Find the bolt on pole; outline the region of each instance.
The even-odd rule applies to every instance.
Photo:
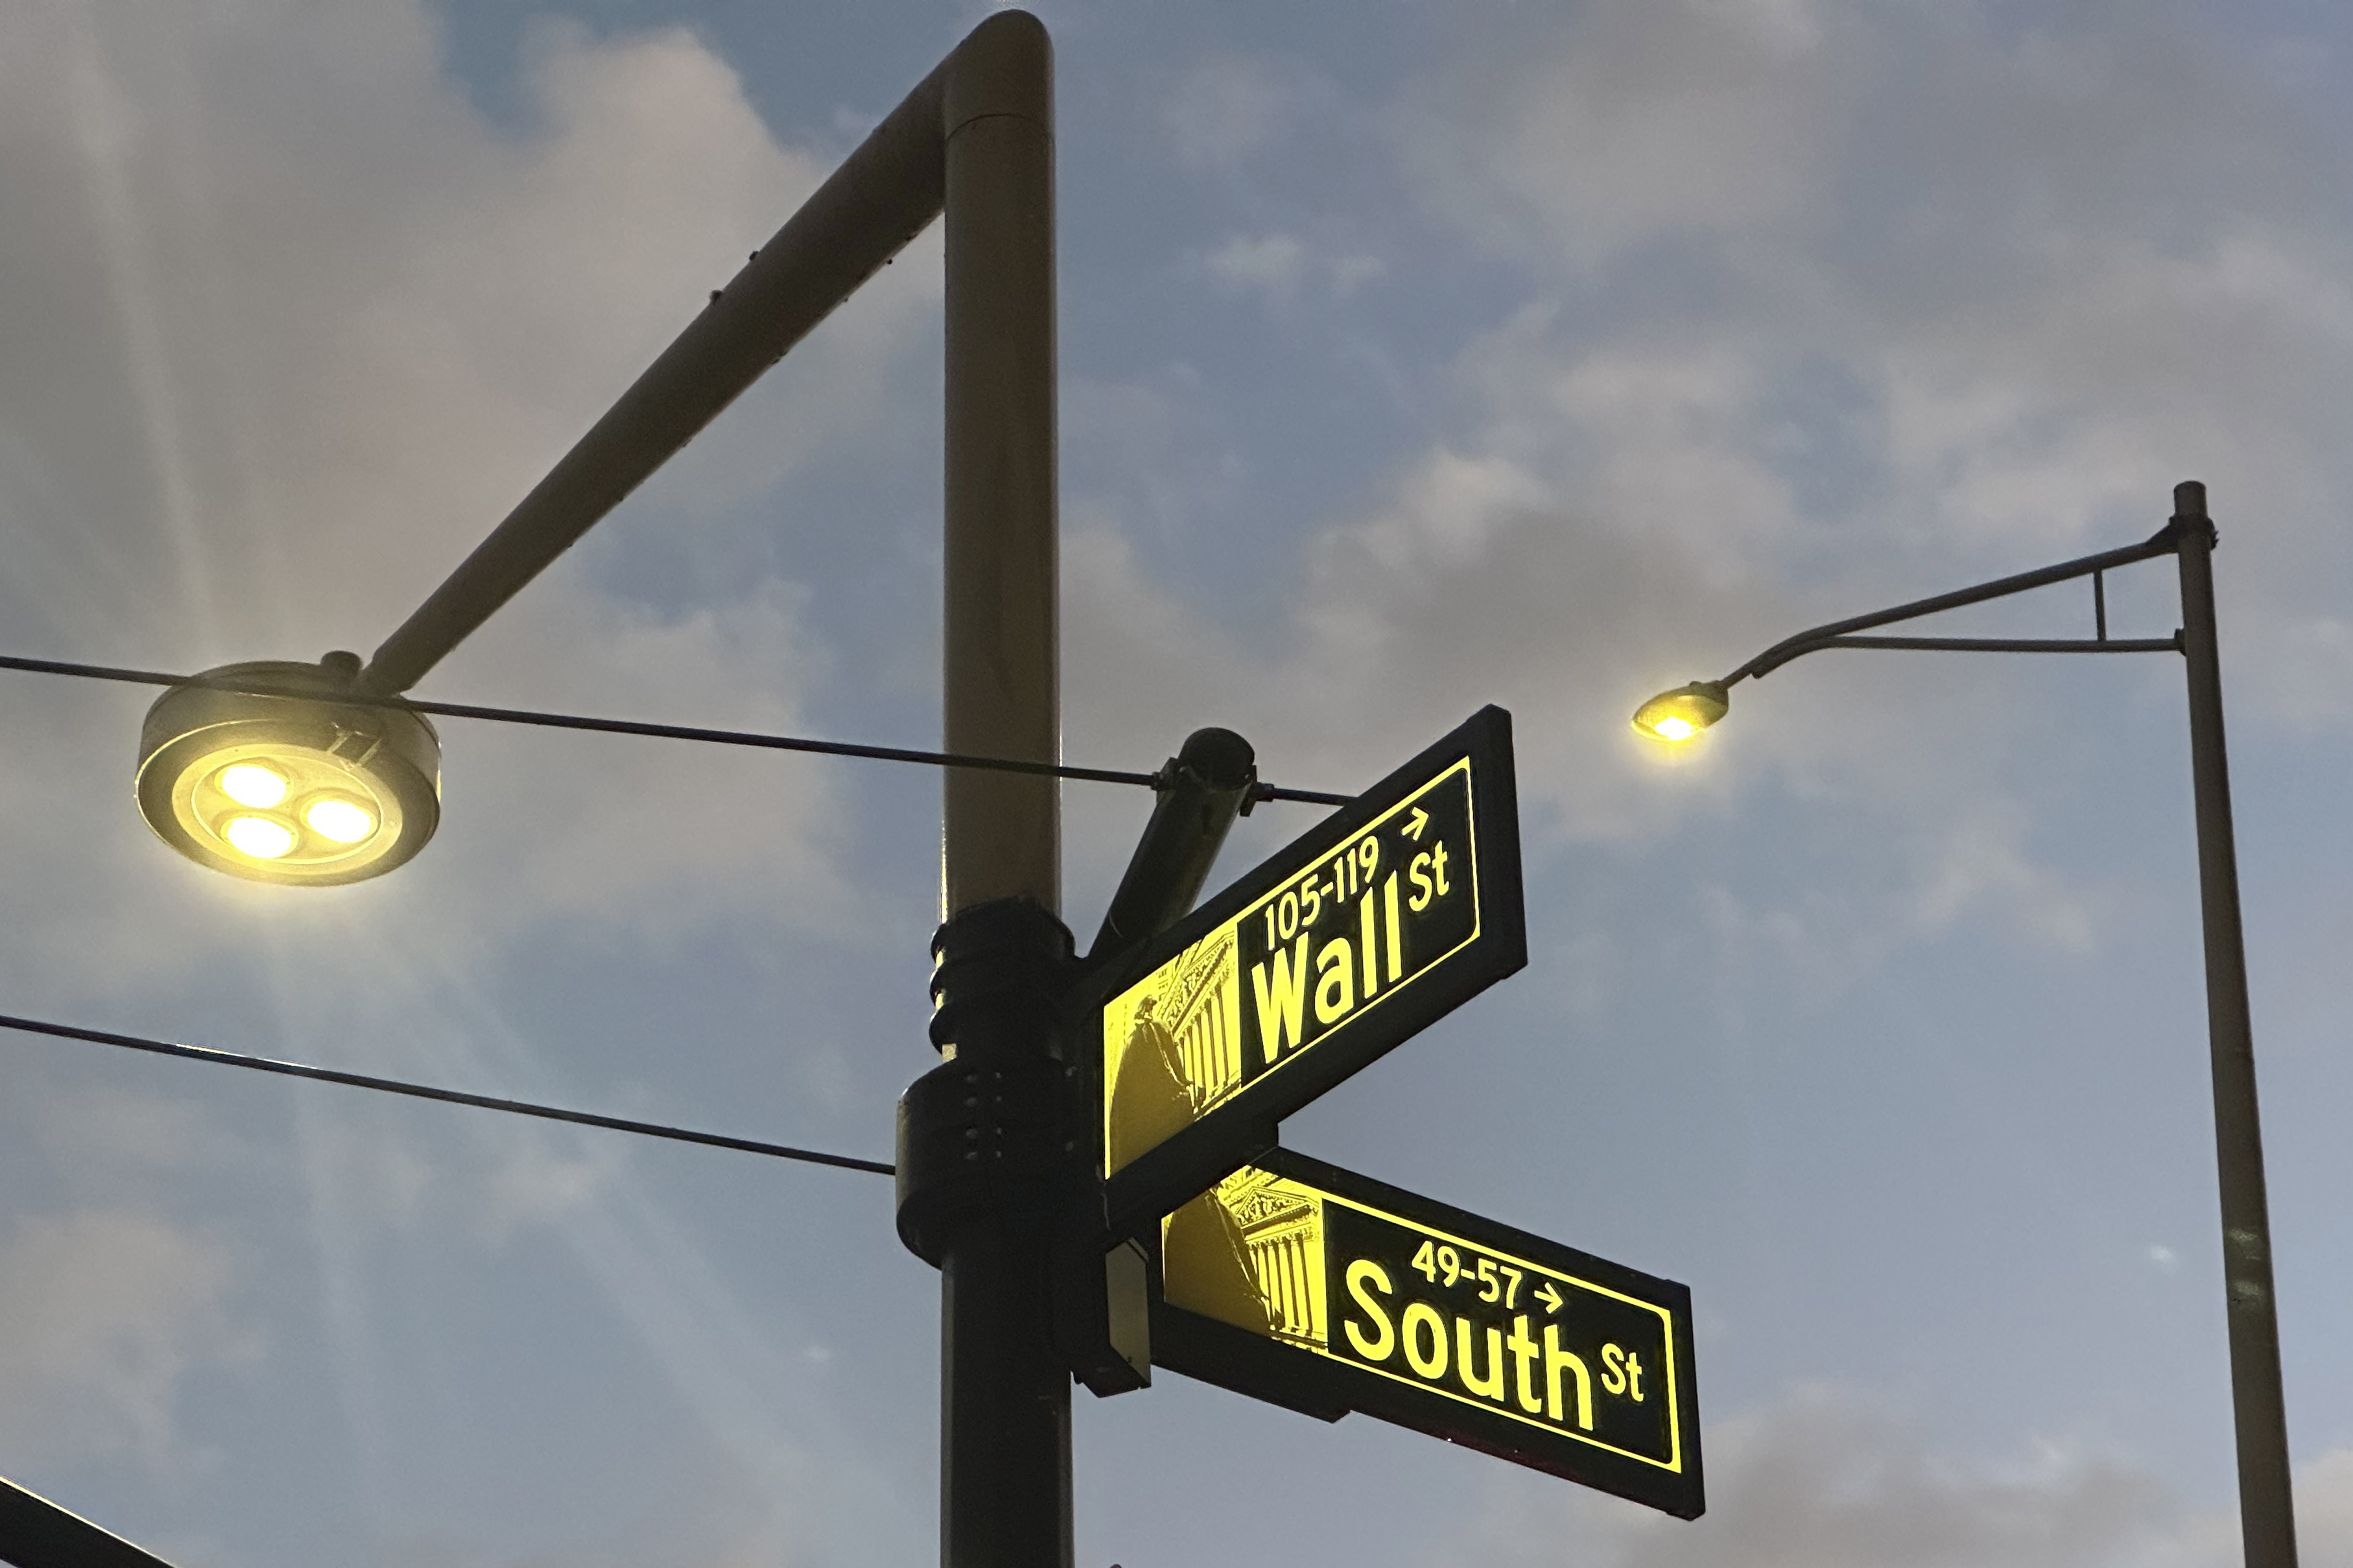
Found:
[[[2175,488],[2175,509],[2183,626],[2226,1289],[2227,1321],[2244,1558],[2248,1568],[2295,1568],[2297,1559],[2269,1225],[2221,701],[2211,557],[2214,538],[2202,482],[2188,481]]]

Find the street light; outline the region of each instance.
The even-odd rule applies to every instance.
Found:
[[[1695,682],[1650,700],[1633,715],[1637,731],[1671,743],[1685,742],[1726,713],[1729,688],[1810,653],[1828,648],[2076,653],[2179,652],[2185,659],[2203,931],[2229,1340],[2244,1559],[2249,1568],[2295,1568],[2296,1554],[2270,1240],[2221,706],[2211,558],[2215,540],[2202,482],[2187,481],[2174,488],[2174,514],[2165,528],[2143,542],[1810,629],[1779,642],[1715,682]],[[2096,636],[2090,640],[1864,636],[1869,629],[2087,576],[2093,581]],[[2171,638],[2113,639],[2106,636],[2105,572],[2167,553],[2178,558],[2183,626]]]
[[[403,703],[362,698],[353,690],[360,661],[352,654],[331,654],[318,664],[260,660],[221,667],[169,688],[152,706],[142,726],[134,793],[142,816],[164,841],[201,865],[250,880],[292,885],[341,885],[381,875],[411,858],[436,831],[439,812],[439,742],[428,721]]]
[[[1728,698],[1724,683],[1694,682],[1652,698],[1638,710],[1632,719],[1636,731],[1672,743],[1685,742],[1723,718],[1728,710]]]

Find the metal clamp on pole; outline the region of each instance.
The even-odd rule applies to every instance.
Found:
[[[1156,805],[1087,957],[1096,964],[1167,929],[1192,909],[1237,816],[1248,808],[1257,779],[1254,751],[1248,740],[1227,729],[1207,728],[1193,732],[1155,779]]]
[[[1078,1143],[1070,1084],[1059,1050],[1063,1005],[1075,970],[1071,935],[1059,921],[1032,900],[1007,899],[976,906],[950,919],[934,935],[932,1039],[946,1059],[910,1085],[899,1103],[896,1166],[898,1230],[908,1249],[937,1267],[951,1237],[969,1222],[1010,1209],[1052,1205],[1069,1186]]]

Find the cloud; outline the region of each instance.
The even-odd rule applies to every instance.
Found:
[[[1434,97],[1400,142],[1409,166],[1447,216],[1489,241],[1586,267],[1678,235],[1733,235],[1815,214],[1831,195],[1817,178],[1849,93],[1852,21],[1832,5],[1789,0],[1754,4],[1683,0],[1659,5],[1616,1],[1582,8],[1556,50],[1535,49],[1498,60],[1472,47],[1456,60],[1454,76],[1432,73]]]
[[[9,53],[16,114],[1,177],[32,209],[0,257],[13,300],[56,322],[58,377],[9,376],[0,406],[89,526],[71,543],[138,568],[102,575],[137,601],[175,653],[199,637],[240,656],[284,638],[303,652],[388,625],[529,481],[699,304],[818,170],[770,142],[724,68],[681,33],[600,44],[552,32],[533,53],[526,84],[535,113],[517,131],[491,127],[440,73],[434,31],[420,7],[252,5],[217,14],[177,13],[132,29],[98,7],[44,7],[20,22]],[[138,548],[163,521],[151,489],[175,495],[194,538],[178,552]],[[58,543],[54,512],[6,504],[10,523]],[[217,603],[228,624],[196,626],[185,618],[190,599]],[[47,604],[49,616],[111,605]]]
[[[1557,46],[1459,82],[1421,145],[1450,172],[1420,187],[1439,213],[1479,212],[1522,228],[1507,244],[1557,312],[1495,369],[1531,409],[1523,436],[1595,437],[1614,465],[1647,470],[1658,505],[1737,546],[1756,503],[1713,514],[1657,489],[1675,481],[1606,395],[1635,393],[1634,407],[1706,408],[1682,455],[1742,464],[1816,528],[1837,520],[1863,560],[1895,546],[1933,563],[2017,559],[2149,529],[2186,466],[2214,480],[2219,506],[2260,509],[2265,542],[2227,563],[2239,586],[2278,587],[2274,527],[2310,541],[2341,465],[2327,414],[2353,381],[2351,233],[2309,196],[2327,171],[2288,101],[2169,12],[2110,6],[2073,25],[2005,30],[1983,6],[1907,15],[1829,1],[1799,6],[1601,4],[1560,30]],[[1842,430],[1859,493],[1840,510],[1807,495],[1808,467],[1771,434],[1822,437],[1799,356],[1814,357],[1862,410]],[[1588,303],[1596,280],[1657,267],[1680,254],[1685,281],[1600,330]],[[2150,79],[2179,81],[2195,100],[2188,118],[2147,93]],[[1626,127],[1624,134],[1579,141],[1556,122],[1565,114]],[[1626,383],[1629,357],[1639,370],[1678,374],[1681,391]],[[1651,135],[1646,116],[1676,119],[1689,137]],[[1820,534],[1775,540],[1782,562]]]
[[[1956,824],[1938,847],[1936,863],[1928,874],[1918,896],[1918,918],[1930,930],[1944,927],[1974,907],[1989,902],[2017,913],[2025,932],[2037,944],[2079,952],[2089,948],[2096,921],[2083,894],[2023,852],[2021,824],[1999,823],[1978,816]]]
[[[1538,286],[1570,300],[1630,269],[1682,268],[1656,306],[1740,362],[1751,402],[1771,396],[1788,345],[1833,357],[1874,412],[1870,451],[1885,491],[1873,521],[1911,520],[1897,537],[2015,551],[2076,542],[2157,511],[2184,463],[2217,482],[2218,495],[2310,526],[2337,472],[2328,416],[2353,373],[2348,228],[2316,195],[2333,184],[2333,161],[2254,56],[2221,47],[2172,9],[2110,5],[2021,28],[1978,5],[1901,14],[1835,0],[1765,6],[1678,1],[1588,6],[1556,34],[1556,47],[1464,68],[1400,146],[1427,204],[1467,233],[1517,258]],[[2171,82],[2189,101],[2152,95],[2155,81]]]
[[[1545,1568],[1578,1563],[1599,1568],[2221,1568],[2240,1558],[2236,1515],[2191,1510],[2151,1475],[2117,1461],[2043,1444],[2000,1462],[1961,1460],[1936,1451],[1914,1429],[1818,1387],[1710,1425],[1708,1513],[1695,1522],[1678,1521],[1546,1479],[1514,1478],[1495,1487],[1471,1542],[1436,1560],[1446,1567]],[[2335,1449],[2301,1468],[2297,1479],[2301,1556],[2316,1568],[2353,1563],[2353,1451]]]
[[[1327,287],[1334,295],[1344,297],[1381,276],[1387,268],[1378,258],[1364,254],[1324,256],[1294,235],[1278,233],[1257,236],[1233,235],[1202,258],[1202,266],[1219,286],[1230,291],[1256,291],[1274,300],[1288,300],[1311,279]]]
[[[129,1181],[142,1180],[153,1172],[185,1166],[217,1146],[218,1131],[210,1127],[195,1107],[180,1101],[105,1087],[51,1088],[40,1093],[37,1134],[48,1155],[84,1170],[115,1168]]]
[[[185,1451],[173,1417],[182,1384],[191,1371],[234,1350],[224,1309],[233,1269],[221,1244],[136,1209],[96,1209],[19,1216],[0,1250],[0,1320],[9,1326],[0,1343],[0,1437],[15,1463],[130,1450],[152,1464],[168,1467]]]
[[[1229,287],[1262,289],[1271,292],[1287,292],[1297,285],[1307,260],[1306,246],[1293,236],[1276,234],[1259,237],[1234,236],[1208,254],[1203,262],[1212,276]]]
[[[2275,682],[2269,705],[2281,712],[2283,721],[2291,727],[2317,731],[2331,728],[2353,714],[2353,622],[2331,615],[2316,615],[2297,621],[2281,638],[2285,657],[2274,673]]]
[[[1232,169],[1271,142],[1284,127],[1303,96],[1302,84],[1268,61],[1236,56],[1220,56],[1196,64],[1176,81],[1162,106],[1161,120],[1178,163],[1198,170]]]

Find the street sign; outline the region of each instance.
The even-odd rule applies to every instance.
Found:
[[[1095,983],[1106,1206],[1114,1234],[1137,1232],[1274,1143],[1275,1124],[1526,961],[1509,713],[1492,705],[1243,878],[1186,921],[1106,967]]]
[[[1688,1289],[1284,1151],[1272,1151],[1164,1220],[1151,1326],[1154,1361],[1163,1367],[1329,1420],[1355,1410],[1553,1473],[1687,1519],[1704,1510]]]

